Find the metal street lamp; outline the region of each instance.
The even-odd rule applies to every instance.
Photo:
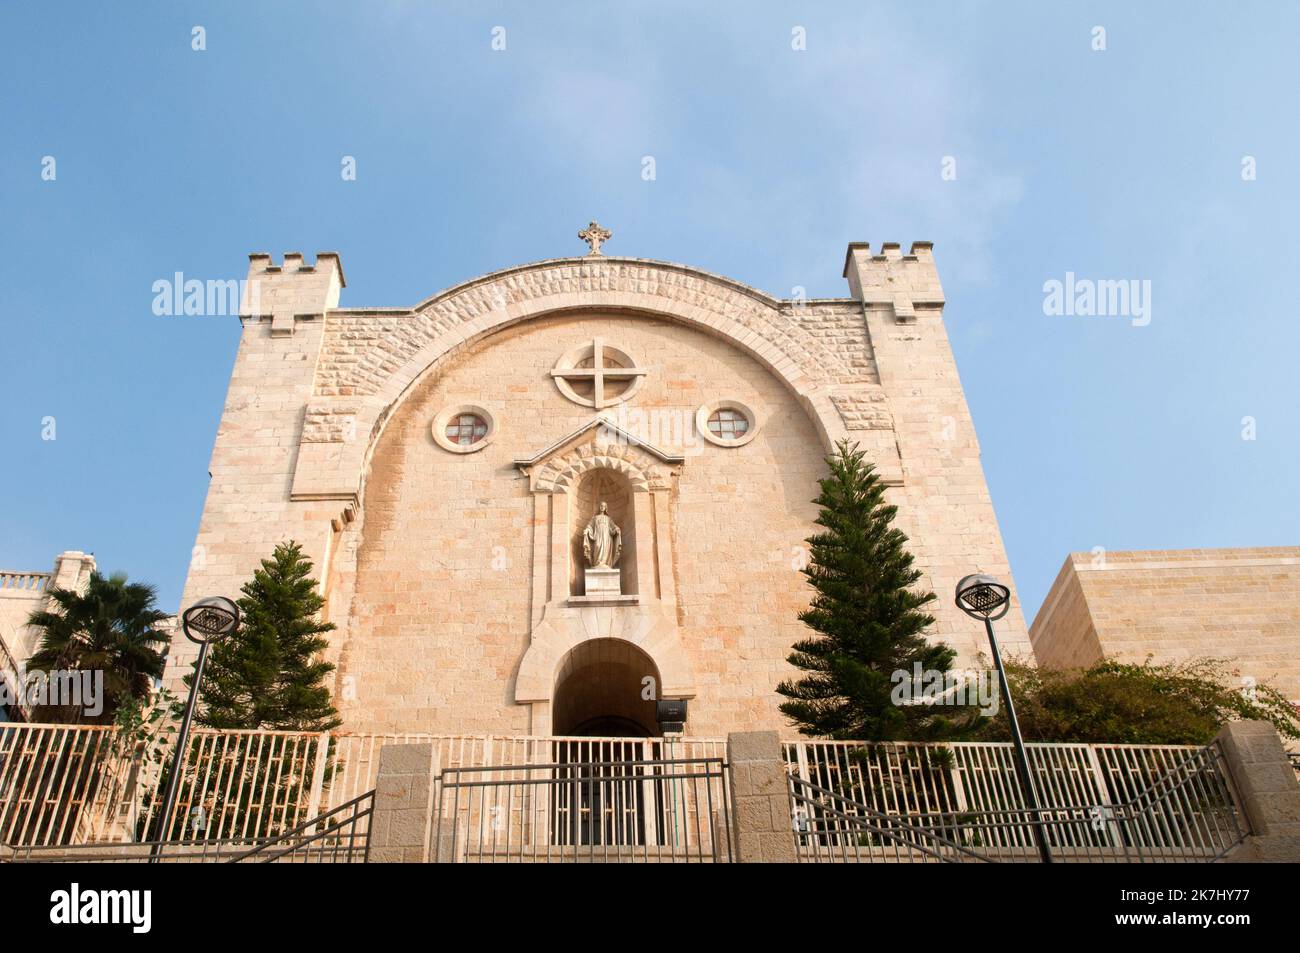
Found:
[[[211,642],[228,636],[238,628],[240,614],[237,605],[227,597],[209,597],[196,602],[182,613],[182,628],[187,638],[200,646],[184,714],[177,739],[167,788],[160,813],[161,825],[152,853],[155,859],[159,856],[171,821],[190,729],[199,694],[204,669]]]
[[[1052,857],[1034,789],[1027,755],[1001,657],[992,622],[1005,616],[1010,606],[1010,589],[990,575],[972,574],[961,579],[956,586],[956,604],[967,614],[984,622],[1010,726],[1021,789],[1026,806],[1034,819],[1034,828],[1041,858],[1044,863],[1052,863]]]

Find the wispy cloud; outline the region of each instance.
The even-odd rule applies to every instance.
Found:
[[[786,25],[770,20],[737,33],[713,27],[684,51],[661,37],[650,43],[623,34],[597,65],[575,51],[556,51],[534,69],[527,95],[517,100],[509,121],[528,131],[529,144],[570,170],[577,169],[603,183],[634,182],[641,154],[655,154],[664,186],[656,198],[663,219],[684,230],[707,232],[724,224],[733,241],[777,242],[774,293],[789,293],[784,284],[811,284],[810,276],[823,276],[848,240],[889,241],[933,240],[940,244],[949,277],[980,282],[990,278],[999,228],[1024,194],[1020,174],[1000,157],[981,152],[982,132],[996,121],[972,91],[965,63],[931,50],[913,31],[889,20],[873,20],[870,26],[844,21],[808,26],[808,50],[790,50]],[[671,67],[684,56],[707,57],[708,70],[686,83]],[[945,155],[956,158],[957,179],[945,182],[940,171]]]

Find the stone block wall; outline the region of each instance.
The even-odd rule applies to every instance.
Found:
[[[719,734],[739,725],[786,730],[772,689],[791,672],[783,659],[802,630],[795,616],[809,595],[796,567],[812,524],[823,454],[842,436],[860,442],[886,479],[927,588],[936,591],[934,636],[956,647],[967,665],[984,651],[982,630],[952,606],[952,587],[966,573],[983,570],[1011,581],[973,430],[942,320],[943,296],[928,243],[904,255],[897,245],[850,247],[845,269],[850,298],[784,302],[733,281],[679,265],[628,258],[555,259],[476,278],[407,309],[339,309],[342,273],[337,256],[322,253],[313,267],[290,255],[279,268],[266,256],[252,256],[249,275],[260,290],[241,315],[242,337],[212,458],[210,485],[181,608],[207,595],[234,595],[279,541],[297,538],[316,563],[336,633],[330,655],[341,666],[335,689],[349,729],[534,732],[510,684],[543,607],[537,604],[532,529],[538,517],[514,460],[531,456],[593,415],[557,395],[549,373],[558,354],[596,333],[632,348],[653,373],[630,407],[691,410],[708,399],[737,397],[759,410],[761,433],[745,447],[692,449],[657,532],[668,544],[654,554],[669,616],[675,619],[697,677],[689,732]],[[490,402],[502,425],[491,447],[463,457],[438,449],[428,430],[435,414],[452,401]],[[1018,603],[998,630],[1009,653],[1028,645]],[[175,691],[195,652],[178,637],[166,680]]]
[[[1233,862],[1300,862],[1300,785],[1277,731],[1266,721],[1229,722],[1220,732],[1217,740],[1238,801],[1241,805],[1250,834],[1245,844],[1227,858]]]
[[[303,268],[301,256],[286,255],[283,267],[272,266],[268,255],[250,255],[248,287],[261,286],[256,303],[261,311],[240,314],[241,338],[209,467],[210,482],[183,592],[181,609],[204,597],[221,595],[238,600],[242,586],[278,543],[292,539],[301,543],[321,574],[327,571],[332,522],[343,520],[348,501],[294,500],[290,491],[303,428],[304,410],[312,394],[326,311],[337,305],[342,278],[337,257],[321,252],[315,266]],[[198,648],[179,633],[173,641],[163,684],[177,695],[185,692],[181,680],[193,665]]]
[[[994,575],[1012,587],[1012,607],[997,629],[1003,653],[1028,655],[1031,646],[983,470],[980,447],[942,317],[945,301],[930,243],[917,242],[906,255],[896,243],[886,243],[874,256],[866,244],[850,244],[844,270],[852,295],[861,302],[883,393],[887,396],[892,418],[891,439],[896,442],[902,469],[900,486],[890,498],[899,508],[898,525],[907,535],[924,583],[938,598],[928,609],[938,619],[931,635],[959,649],[959,664],[973,666],[987,650],[982,627],[965,616],[953,604],[956,583],[964,576],[977,571]],[[858,393],[871,397],[871,389],[859,389]]]
[[[353,690],[342,706],[347,725],[356,730],[550,734],[550,724],[530,724],[528,708],[514,705],[513,681],[532,632],[533,600],[546,601],[533,548],[534,498],[513,460],[532,456],[592,418],[593,411],[565,400],[547,378],[557,356],[579,341],[600,335],[633,353],[651,372],[632,405],[683,423],[690,445],[674,446],[678,426],[645,435],[657,446],[687,457],[671,487],[671,575],[676,585],[675,617],[700,690],[691,707],[691,733],[720,736],[735,725],[778,725],[776,684],[790,672],[785,659],[802,630],[796,616],[808,599],[797,550],[813,529],[815,481],[823,473],[821,442],[796,401],[754,361],[710,335],[649,318],[597,313],[540,320],[508,329],[463,354],[443,373],[420,383],[393,414],[374,452],[355,530],[360,536],[349,614],[336,638],[341,673]],[[472,401],[492,412],[498,429],[493,444],[474,454],[451,455],[432,440],[429,424],[443,407]],[[743,448],[719,448],[691,433],[697,407],[719,395],[739,398],[759,414],[759,435]],[[644,549],[651,529],[623,521]]]
[[[1039,611],[1030,633],[1038,663],[1055,668],[1086,667],[1104,658],[1140,663],[1150,656],[1158,663],[1203,657],[1228,658],[1244,685],[1271,681],[1291,700],[1300,700],[1300,547],[1264,547],[1260,548],[1138,551],[1070,554]]]

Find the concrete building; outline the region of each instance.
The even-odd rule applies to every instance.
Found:
[[[348,730],[515,734],[655,735],[654,699],[689,699],[687,734],[721,736],[734,729],[790,729],[777,709],[776,683],[794,673],[784,659],[805,630],[796,618],[811,594],[801,573],[825,455],[841,437],[860,443],[885,479],[927,587],[936,592],[934,637],[952,644],[971,665],[982,648],[983,630],[951,605],[956,580],[976,570],[1011,580],[969,413],[943,324],[944,297],[929,244],[847,247],[845,297],[785,300],[691,266],[601,254],[607,233],[592,224],[587,256],[547,260],[478,276],[409,307],[340,306],[344,277],[339,255],[251,256],[240,344],[210,465],[211,482],[180,609],[207,595],[234,595],[279,541],[296,539],[314,561],[331,620],[336,701]],[[1028,652],[1027,634],[1017,601],[999,630],[1009,651]],[[179,636],[173,643],[166,682],[175,691],[195,649]],[[588,558],[592,539],[607,564]]]
[[[1140,663],[1150,656],[1158,663],[1208,657],[1232,658],[1244,680],[1271,681],[1289,698],[1300,702],[1300,547],[1257,548],[1075,553],[1068,557],[1029,630],[1034,653],[1040,665],[1056,668],[1086,667],[1106,658]]]

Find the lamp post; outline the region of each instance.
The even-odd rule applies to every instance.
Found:
[[[240,616],[237,604],[225,597],[209,597],[196,602],[182,614],[182,628],[187,638],[200,646],[199,652],[173,757],[170,776],[159,816],[161,820],[159,835],[151,853],[154,860],[158,858],[172,818],[189,733],[200,690],[201,682],[209,648],[212,641],[228,636],[238,627]]]
[[[1010,589],[991,576],[982,574],[972,574],[961,579],[956,586],[956,605],[968,615],[984,622],[1011,730],[1018,775],[1025,804],[1034,820],[1034,830],[1042,862],[1051,864],[1053,860],[1034,789],[1030,768],[992,622],[1005,616],[1010,606]]]

